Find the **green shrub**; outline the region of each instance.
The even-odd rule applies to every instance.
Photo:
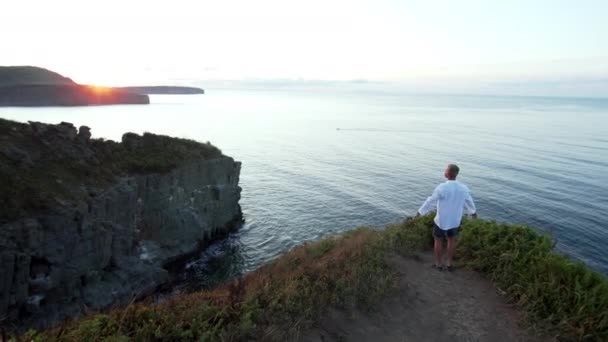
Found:
[[[383,233],[383,237],[385,248],[404,256],[409,256],[423,249],[423,248],[431,246],[433,242],[433,238],[431,233],[433,225],[433,220],[432,216],[425,216],[415,220],[409,218],[405,223],[387,225]]]
[[[532,319],[538,320],[549,328],[553,334],[565,338],[591,341],[608,340],[608,281],[602,276],[580,263],[552,251],[553,243],[548,237],[540,235],[528,227],[498,224],[494,222],[477,220],[466,222],[460,235],[459,252],[466,262],[475,269],[487,274],[491,279],[515,301],[525,308]]]

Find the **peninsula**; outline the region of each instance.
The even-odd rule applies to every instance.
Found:
[[[16,66],[12,67],[0,67],[0,106],[76,106],[122,104],[150,104],[149,96],[115,88],[86,85],[79,84],[68,78],[49,70],[31,66]]]
[[[31,66],[0,66],[0,106],[77,106],[123,104],[150,104],[149,94],[205,94],[202,88],[178,86],[143,86],[121,87],[107,87],[79,84],[69,78],[47,69]]]

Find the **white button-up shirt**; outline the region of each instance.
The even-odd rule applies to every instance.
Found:
[[[430,197],[423,204],[418,211],[422,216],[436,209],[437,211],[434,221],[438,227],[444,230],[455,228],[460,226],[465,207],[469,214],[476,214],[476,208],[467,186],[455,180],[449,180],[437,186]]]

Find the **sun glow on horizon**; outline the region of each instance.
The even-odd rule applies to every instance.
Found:
[[[113,91],[114,91],[114,89],[110,87],[104,86],[94,85],[90,85],[90,84],[86,86],[94,92],[94,93],[102,95],[107,94]]]

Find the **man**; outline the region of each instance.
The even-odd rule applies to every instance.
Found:
[[[434,219],[434,226],[433,230],[435,261],[434,268],[441,270],[443,262],[443,239],[447,238],[447,267],[448,271],[453,271],[453,259],[456,246],[456,237],[461,224],[461,221],[465,207],[471,215],[473,219],[477,219],[476,208],[467,186],[457,181],[456,178],[459,172],[459,167],[454,164],[449,164],[446,169],[444,175],[448,180],[436,187],[432,194],[419,209],[416,218],[436,209],[437,213]]]

